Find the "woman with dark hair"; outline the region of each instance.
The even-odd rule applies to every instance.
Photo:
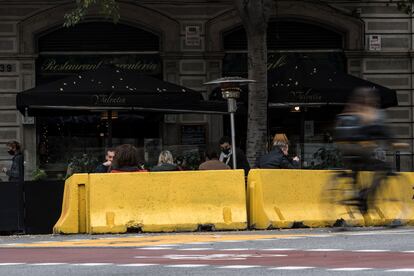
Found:
[[[125,144],[117,147],[115,155],[113,162],[113,168],[110,173],[129,172],[145,172],[148,171],[142,168],[142,163],[139,157],[139,153],[137,148],[129,144]]]
[[[12,156],[13,156],[12,160],[12,164],[9,170],[5,167],[1,170],[9,177],[9,181],[14,182],[23,181],[24,179],[24,160],[23,155],[21,152],[21,147],[19,142],[15,141],[9,141],[6,145],[8,149],[8,153]]]

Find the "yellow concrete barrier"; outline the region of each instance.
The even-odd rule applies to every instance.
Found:
[[[333,204],[323,199],[324,189],[332,176],[332,172],[326,171],[294,170],[260,170],[256,169],[250,171],[248,178],[249,220],[249,225],[253,228],[257,229],[280,228],[290,228],[296,224],[311,227],[321,227],[332,226],[337,220],[342,219],[348,223],[357,226],[363,225],[364,221],[362,215],[353,208],[349,208]]]
[[[247,228],[247,219],[245,185],[243,169],[234,171],[196,171],[174,172],[132,173],[104,174],[90,174],[87,181],[80,181],[72,177],[68,180],[65,186],[65,195],[64,210],[61,217],[55,227],[55,233],[124,233],[128,231],[159,232],[184,231],[194,231],[201,227],[219,230],[241,230]],[[83,200],[72,198],[81,195],[84,188],[86,207],[81,209]],[[83,230],[81,213],[85,211],[85,231]],[[77,184],[87,182],[84,187]]]
[[[70,234],[81,233],[85,233],[87,228],[86,221],[86,217],[87,199],[86,188],[88,184],[89,180],[88,174],[73,174],[70,178],[66,180],[65,184],[62,208],[61,215],[58,221],[55,225],[53,229],[53,233],[63,233]]]
[[[381,183],[380,187],[376,193],[372,198],[369,198],[369,202],[373,203],[368,213],[364,215],[365,225],[368,226],[375,226],[388,225],[398,220],[406,224],[414,225],[414,173],[401,173],[397,175],[387,178],[387,180]],[[363,182],[368,184],[372,183],[373,173],[365,172],[363,176],[365,178]]]

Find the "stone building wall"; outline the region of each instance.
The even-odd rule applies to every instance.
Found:
[[[412,52],[413,42],[412,17],[403,13],[387,0],[381,1],[343,1],[331,0],[327,2],[337,9],[305,8],[292,15],[318,19],[340,25],[355,23],[360,19],[364,27],[362,31],[363,41],[359,42],[357,25],[349,27],[351,35],[348,39],[346,53],[350,73],[397,90],[400,105],[387,111],[390,124],[394,130],[399,141],[403,141],[411,144],[402,163],[404,169],[412,169],[413,163],[412,153],[414,132],[413,125],[413,71]],[[139,0],[135,1],[121,1],[121,18],[126,21],[155,31],[161,34],[162,45],[161,54],[164,64],[164,79],[201,91],[208,97],[207,88],[202,85],[203,82],[220,77],[223,55],[220,36],[222,32],[240,24],[237,14],[233,9],[231,0],[216,1],[198,0],[193,1],[165,0],[152,1]],[[37,54],[34,39],[35,33],[61,25],[63,21],[63,15],[71,5],[66,1],[15,0],[11,1],[0,0],[0,167],[10,164],[10,159],[5,150],[5,142],[14,139],[22,141],[25,149],[26,169],[27,177],[36,166],[36,139],[34,122],[20,115],[15,108],[15,96],[18,92],[35,86],[35,68],[34,64]],[[215,143],[222,134],[221,120],[216,116],[192,115],[181,115],[174,118],[177,122],[195,122],[208,124],[209,141]],[[369,51],[369,35],[380,35],[382,43],[381,51]],[[280,7],[274,14],[288,16],[296,11],[283,12],[291,7],[290,3],[299,1],[280,1]],[[195,27],[199,30],[199,36],[186,41],[186,30]],[[165,132],[177,132],[177,124],[164,124]],[[168,136],[167,143],[173,144],[178,142],[178,137]],[[97,13],[92,12],[88,18],[100,18]],[[364,49],[359,49],[358,45],[363,45]]]

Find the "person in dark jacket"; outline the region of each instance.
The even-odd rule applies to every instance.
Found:
[[[220,139],[219,143],[221,151],[220,155],[219,160],[232,168],[233,168],[233,159],[231,139],[229,137],[225,136]],[[236,149],[236,163],[237,169],[242,169],[245,171],[245,175],[247,175],[250,169],[250,166],[244,153],[241,149],[237,148]]]
[[[106,150],[105,161],[97,166],[94,172],[97,173],[106,173],[110,172],[112,164],[115,154],[115,149],[110,148]]]
[[[257,164],[256,164],[258,168],[273,169],[295,169],[299,168],[299,159],[297,156],[292,159],[288,158],[288,150],[289,148],[287,143],[283,141],[276,141],[273,145],[273,149],[267,154],[259,158]]]
[[[205,152],[205,162],[199,165],[199,170],[226,170],[230,169],[230,167],[222,162],[218,160],[218,155],[216,151],[211,149]]]
[[[177,171],[179,170],[178,166],[174,164],[173,156],[172,155],[170,151],[166,150],[167,151],[162,151],[159,156],[158,163],[158,165],[152,168],[151,171],[157,172],[164,171]]]
[[[111,173],[134,172],[145,172],[148,170],[143,169],[141,159],[140,161],[138,150],[137,148],[129,144],[125,144],[117,147],[115,152],[115,156],[113,161],[113,165],[111,171]]]
[[[21,149],[20,143],[16,141],[11,141],[6,144],[6,145],[8,149],[8,153],[13,156],[12,160],[12,164],[9,170],[4,166],[2,170],[8,177],[10,182],[17,182],[24,181],[24,158]]]

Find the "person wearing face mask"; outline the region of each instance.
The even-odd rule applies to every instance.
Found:
[[[6,144],[6,145],[8,149],[8,153],[12,156],[13,156],[12,160],[12,164],[9,170],[5,167],[2,168],[2,172],[4,172],[9,178],[8,180],[11,182],[16,182],[23,181],[24,179],[24,161],[20,145],[17,141],[11,141]]]
[[[220,155],[219,160],[232,168],[233,168],[232,153],[232,149],[231,140],[229,137],[225,136],[220,139],[219,143],[221,151]],[[242,169],[245,171],[245,175],[247,175],[250,169],[250,166],[244,153],[241,149],[237,148],[236,149],[236,163],[237,169]]]
[[[272,150],[267,154],[259,158],[256,165],[257,168],[272,169],[299,169],[299,159],[297,156],[292,159],[288,157],[288,152],[289,146],[288,146],[287,137],[286,140],[274,140]]]

